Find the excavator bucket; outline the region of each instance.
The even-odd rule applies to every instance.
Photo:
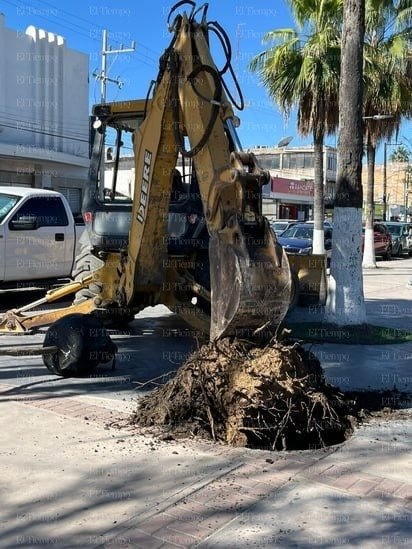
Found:
[[[276,241],[266,222],[263,227],[263,238],[243,234],[240,225],[218,232],[211,236],[209,250],[212,304],[210,337],[211,341],[226,336],[240,336],[251,335],[270,325],[278,326],[288,311],[290,302],[292,281],[289,263],[285,253],[282,248]]]

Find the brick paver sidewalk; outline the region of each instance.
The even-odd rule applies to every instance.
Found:
[[[212,535],[251,510],[255,505],[269,498],[276,498],[281,489],[294,479],[302,479],[314,484],[324,485],[358,498],[385,498],[386,503],[397,506],[408,513],[412,513],[412,483],[407,479],[403,482],[364,472],[358,469],[354,459],[352,467],[343,467],[330,462],[329,457],[340,450],[336,447],[318,451],[282,453],[259,452],[253,459],[249,452],[242,461],[228,473],[214,479],[162,510],[144,518],[137,516],[113,531],[112,537],[105,536],[102,547],[158,548],[194,547],[207,539]],[[13,386],[0,384],[0,398],[12,400],[27,406],[43,409],[67,418],[96,422],[103,427],[112,422],[127,420],[128,414],[88,403],[81,399],[72,397],[53,397],[42,394],[32,397],[23,395]]]

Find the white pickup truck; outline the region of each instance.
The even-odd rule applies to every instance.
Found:
[[[67,201],[61,193],[49,190],[31,188],[0,186],[0,286],[27,286],[28,282],[70,277],[72,270],[76,252],[76,243],[84,227],[76,227],[73,216]]]

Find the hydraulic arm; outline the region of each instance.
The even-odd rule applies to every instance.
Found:
[[[205,20],[207,6],[203,6],[203,19],[198,23],[195,19],[194,12],[177,16],[173,25],[174,36],[161,61],[161,68],[156,88],[148,115],[135,134],[136,182],[128,252],[120,288],[129,306],[141,292],[159,290],[165,280],[167,249],[165,243],[172,172],[178,156],[193,158],[207,228],[210,235],[209,252],[211,315],[210,338],[215,338],[261,327],[268,322],[280,323],[287,311],[290,298],[290,274],[288,262],[280,247],[275,241],[261,210],[262,185],[268,182],[268,174],[259,169],[253,155],[242,152],[235,130],[236,117],[224,90],[222,76],[212,59],[208,39],[209,28],[221,31],[220,27]]]
[[[232,104],[241,109],[243,105],[239,88],[240,104],[235,105],[222,76],[229,71],[236,82],[230,63],[230,42],[218,23],[206,21],[207,3],[197,10],[193,1],[177,3],[170,13],[185,4],[191,7],[190,13],[178,14],[170,26],[172,40],[162,57],[152,96],[147,102],[139,101],[139,123],[133,126],[133,141],[135,169],[134,191],[127,248],[100,252],[98,256],[103,264],[92,273],[93,287],[99,290],[77,311],[88,312],[111,305],[133,311],[160,302],[181,313],[183,317],[198,328],[200,314],[210,329],[210,339],[258,331],[268,324],[275,326],[281,322],[289,307],[291,292],[291,278],[288,260],[262,213],[262,186],[268,182],[269,174],[259,168],[253,155],[242,150],[235,128],[238,124]],[[206,236],[198,241],[199,230],[193,232],[189,249],[186,243],[184,252],[171,251],[169,230],[173,181],[178,160],[191,162],[192,196],[196,195]],[[24,315],[29,307],[7,313],[0,329],[15,331],[37,326],[76,311],[75,305],[67,309],[60,309],[52,316],[31,314],[29,322]],[[215,65],[209,46],[209,33],[214,33],[220,40],[227,59],[220,71]],[[115,119],[124,116],[114,104],[105,106],[120,137],[122,124]],[[75,291],[90,284],[90,278],[86,277],[70,287]],[[94,147],[95,153],[104,154],[101,134]],[[47,302],[60,297],[65,290],[47,295]],[[194,312],[191,318],[186,313],[191,306]],[[98,170],[94,162],[92,176]],[[102,116],[103,125],[109,122]]]

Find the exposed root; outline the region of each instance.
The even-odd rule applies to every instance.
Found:
[[[141,399],[133,421],[142,426],[160,425],[184,434],[201,434],[232,445],[276,450],[313,448],[342,442],[352,430],[351,420],[341,392],[326,383],[318,360],[298,344],[285,345],[275,342],[264,348],[259,348],[246,341],[225,339],[203,346],[189,357],[174,378]]]

